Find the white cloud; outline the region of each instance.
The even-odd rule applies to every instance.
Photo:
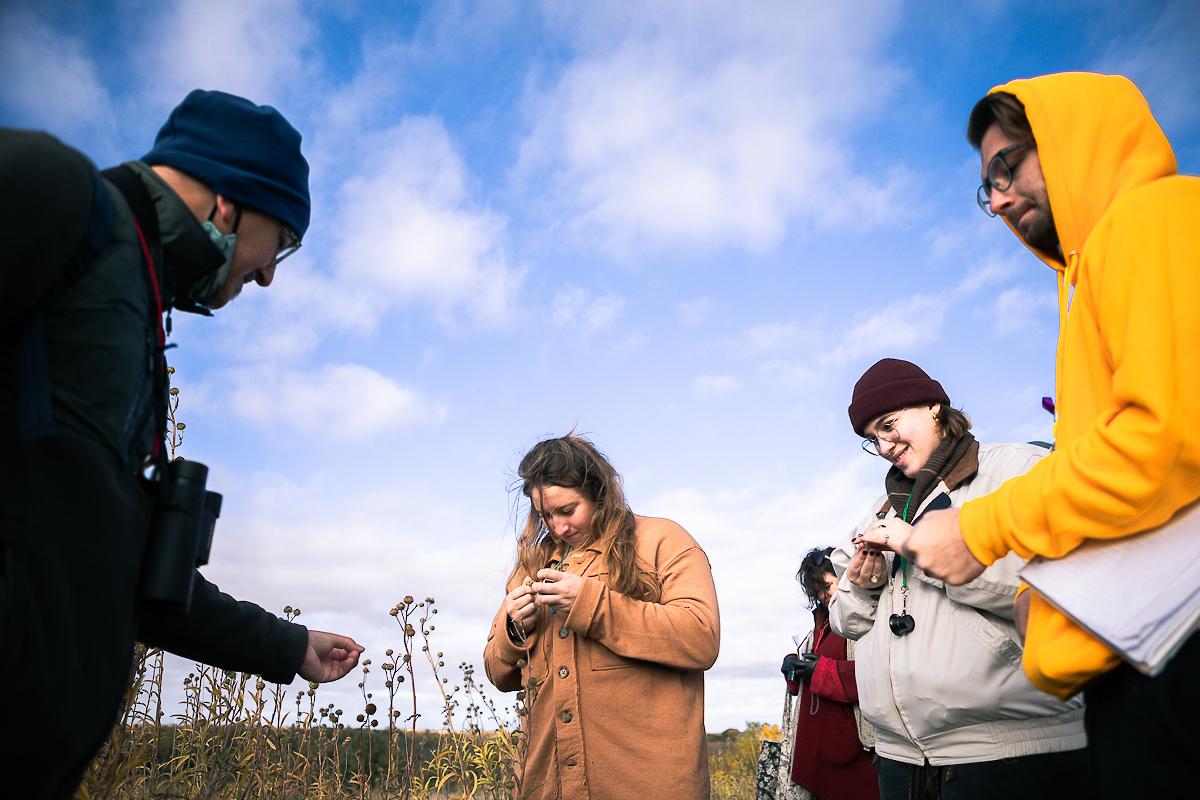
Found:
[[[844,141],[870,103],[886,95],[896,78],[880,51],[897,18],[895,6],[756,4],[740,8],[734,22],[723,3],[664,4],[637,9],[589,5],[547,10],[575,39],[581,54],[552,86],[530,101],[533,129],[524,143],[519,174],[547,178],[555,188],[556,200],[578,223],[607,237],[612,246],[623,249],[639,244],[733,245],[762,250],[778,242],[797,218],[828,226],[852,222],[859,230],[888,218],[891,194],[905,177],[891,174],[880,184],[853,169]]]
[[[219,89],[250,98],[258,103],[276,103],[285,89],[296,91],[312,89],[316,63],[307,55],[316,30],[300,0],[204,0],[187,0],[164,5],[145,40],[151,44],[146,48],[133,48],[132,53],[143,54],[146,87],[170,108],[194,88]]]
[[[427,301],[444,314],[463,305],[481,319],[496,321],[507,317],[524,272],[512,265],[504,246],[506,223],[504,217],[473,205],[469,199],[466,167],[439,121],[427,118],[410,118],[357,144],[373,153],[371,160],[359,162],[362,170],[345,181],[338,192],[337,214],[331,228],[339,232],[333,260],[340,291],[360,292],[365,305],[380,313],[395,304],[415,300]]]
[[[737,342],[738,349],[746,354],[757,355],[783,348],[787,348],[812,341],[812,331],[804,328],[797,322],[768,322],[755,325],[743,332]]]
[[[101,81],[96,64],[87,52],[83,42],[75,37],[51,28],[26,9],[6,3],[0,10],[0,75],[6,76],[0,83],[0,100],[29,125],[47,129],[70,142],[87,135],[106,139],[115,122],[109,95]]]
[[[279,368],[269,365],[238,369],[214,379],[230,383],[228,390],[214,388],[214,393],[229,397],[228,405],[235,415],[251,425],[287,428],[319,439],[341,441],[383,436],[395,429],[420,424],[438,424],[447,416],[444,407],[427,399],[369,368],[354,364],[330,364],[311,372]]]
[[[862,361],[867,357],[910,352],[941,340],[946,317],[955,306],[969,301],[985,289],[1010,278],[1018,268],[1014,257],[987,258],[965,274],[958,284],[939,291],[913,293],[896,299],[881,309],[862,313],[852,318],[839,330],[835,326],[823,325],[823,331],[794,321],[762,323],[747,329],[737,341],[746,352],[762,354],[779,352],[787,343],[792,345],[788,353],[767,360],[758,366],[760,371],[769,373],[785,384],[798,385],[824,380],[830,371],[838,369],[848,362]]]
[[[722,374],[705,374],[696,377],[693,381],[693,388],[698,394],[711,395],[728,394],[741,386],[741,382],[734,375]]]
[[[801,590],[792,578],[805,552],[812,547],[840,544],[881,492],[885,463],[856,451],[844,460],[812,465],[805,481],[798,483],[792,473],[751,474],[734,486],[718,491],[684,488],[669,491],[647,503],[645,513],[681,520],[710,557],[721,610],[723,648],[715,668],[706,675],[706,713],[709,719],[777,721],[783,689],[781,681],[746,683],[753,676],[776,678],[781,657],[795,648],[790,637],[810,630],[812,623]]]
[[[569,286],[556,293],[552,303],[552,319],[556,326],[588,332],[595,332],[604,328],[611,324],[624,308],[624,299],[612,293],[596,295],[588,290],[574,286]]]
[[[690,326],[700,325],[715,306],[713,301],[707,297],[699,297],[692,300],[679,303],[676,308],[682,324]]]
[[[1020,334],[1024,336],[1034,335],[1042,322],[1051,314],[1057,311],[1057,299],[1051,291],[1039,290],[1024,286],[1014,286],[1000,293],[996,298],[992,306],[991,313],[994,317],[996,334],[1002,336]]]

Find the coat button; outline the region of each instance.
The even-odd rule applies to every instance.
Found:
[[[559,638],[564,639],[568,637],[569,633],[568,629],[565,627],[559,629],[558,634]]]
[[[560,715],[560,720],[564,723],[570,723],[573,718],[573,713],[569,710],[564,710]]]
[[[559,677],[564,679],[568,677],[570,673],[568,668],[566,666],[562,666],[558,671]]]

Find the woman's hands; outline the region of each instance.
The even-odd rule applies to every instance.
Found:
[[[549,607],[554,614],[560,610],[565,613],[569,612],[578,594],[582,581],[580,576],[547,568],[539,570],[537,574],[537,581],[527,577],[522,584],[516,587],[506,596],[505,605],[506,612],[515,629],[523,635],[528,635],[536,626],[539,607]]]
[[[914,530],[913,526],[899,519],[893,517],[875,521],[870,524],[857,540],[875,550],[889,550],[904,555],[908,555],[906,548],[909,539]]]
[[[549,607],[553,614],[560,610],[565,613],[569,612],[577,596],[582,583],[582,578],[577,575],[552,569],[546,568],[537,572],[538,582],[532,583],[531,588],[537,605]]]
[[[506,597],[505,606],[508,617],[515,628],[523,634],[528,634],[536,624],[537,611],[531,586],[533,582],[528,576],[522,584],[513,589]]]
[[[878,589],[887,583],[888,577],[888,566],[886,560],[881,552],[856,540],[857,549],[848,566],[846,576],[852,584],[866,590]]]

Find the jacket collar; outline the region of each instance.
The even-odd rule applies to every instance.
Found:
[[[153,201],[158,218],[163,251],[163,267],[166,280],[166,302],[173,301],[182,288],[189,285],[220,268],[224,262],[224,256],[211,240],[208,234],[183,201],[151,168],[142,162],[127,162],[129,166],[141,179]]]

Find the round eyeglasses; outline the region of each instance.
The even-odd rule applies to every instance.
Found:
[[[884,443],[893,444],[899,440],[899,434],[895,427],[896,419],[892,418],[879,424],[876,429],[877,437],[866,437],[861,444],[862,449],[870,455],[881,456],[880,448]]]
[[[993,218],[997,214],[992,210],[990,199],[992,190],[1007,191],[1011,185],[1016,170],[1024,159],[1024,156],[1010,165],[1006,157],[1019,150],[1031,148],[1030,143],[1016,143],[998,151],[988,164],[986,177],[977,190],[977,203],[983,212]]]
[[[900,432],[896,430],[896,424],[900,419],[900,415],[909,409],[905,408],[895,412],[886,419],[876,425],[874,437],[866,437],[863,441],[863,451],[871,456],[884,456],[880,449],[884,443],[893,445],[900,440]]]

